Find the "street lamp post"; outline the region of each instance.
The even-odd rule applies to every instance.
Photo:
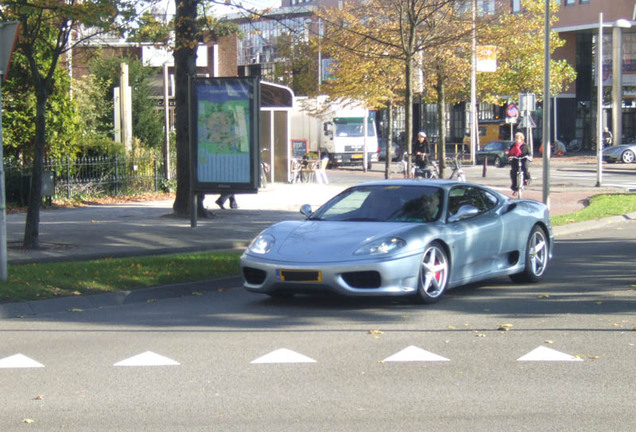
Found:
[[[545,5],[544,30],[544,81],[543,104],[543,131],[542,136],[543,150],[543,202],[550,208],[550,154],[551,150],[550,141],[550,54],[550,1],[546,0]]]
[[[599,13],[599,28],[596,55],[597,53],[597,178],[596,187],[601,187],[602,181],[602,158],[603,136],[603,89],[604,85],[603,80],[603,13]]]

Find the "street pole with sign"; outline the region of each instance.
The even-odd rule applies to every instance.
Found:
[[[602,183],[602,160],[603,138],[603,89],[604,85],[603,80],[603,13],[599,13],[599,26],[597,46],[597,129],[597,176],[596,187],[601,187]]]

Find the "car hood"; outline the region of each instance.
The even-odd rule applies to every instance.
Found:
[[[373,222],[354,222],[314,221],[309,220],[300,222],[282,222],[269,228],[265,232],[275,237],[275,244],[271,251],[263,258],[275,260],[292,261],[299,263],[313,263],[358,260],[366,256],[353,255],[362,245],[387,237],[398,236],[407,240],[407,247],[398,252],[399,256],[414,250],[421,244],[420,240],[408,242],[408,238],[413,239],[412,231],[422,231],[425,225],[409,223]]]
[[[623,151],[628,148],[632,146],[629,145],[616,145],[618,146],[613,146],[607,147],[603,149],[603,154],[619,154],[623,152]]]

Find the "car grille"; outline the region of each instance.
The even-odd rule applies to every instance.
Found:
[[[243,267],[243,274],[245,279],[248,283],[257,285],[261,284],[265,281],[266,273],[265,271],[258,269],[247,267]]]
[[[362,271],[358,272],[351,272],[343,273],[342,276],[346,283],[350,286],[354,288],[364,288],[368,289],[379,288],[381,284],[381,278],[380,274],[376,271]]]

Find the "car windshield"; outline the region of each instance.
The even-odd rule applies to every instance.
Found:
[[[358,186],[346,190],[329,201],[312,214],[310,219],[315,220],[342,221],[369,221],[392,222],[431,222],[437,220],[441,214],[442,198],[442,191],[439,187],[412,185],[370,185],[368,186]]]

